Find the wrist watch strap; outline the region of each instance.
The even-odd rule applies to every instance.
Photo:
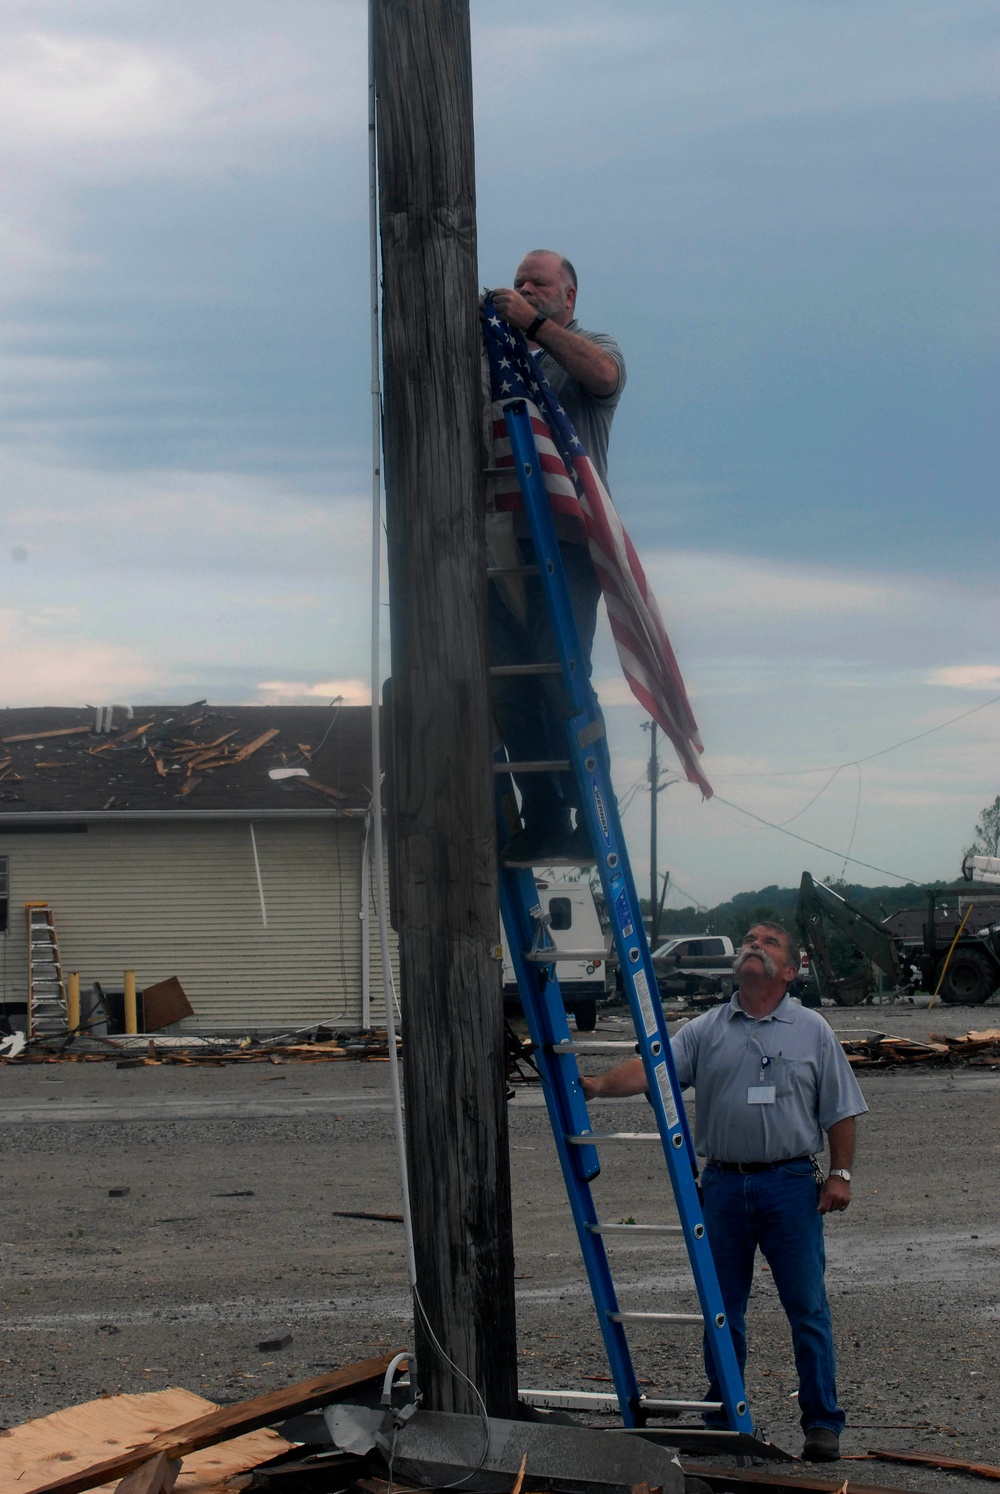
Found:
[[[525,337],[529,340],[534,340],[537,333],[540,328],[549,318],[544,314],[540,314],[535,317],[531,323],[525,330]]]
[[[850,1184],[852,1175],[847,1169],[838,1168],[830,1169],[829,1176],[834,1177],[839,1177],[846,1182]]]

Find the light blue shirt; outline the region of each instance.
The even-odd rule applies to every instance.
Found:
[[[740,1005],[737,991],[728,1004],[715,1007],[684,1026],[670,1041],[680,1083],[696,1089],[695,1147],[700,1156],[726,1162],[766,1162],[823,1152],[826,1132],[840,1120],[865,1113],[868,1108],[839,1041],[819,1012],[801,1006],[786,995],[773,1013],[762,1019],[751,1018]],[[750,1103],[750,1094],[766,1094],[773,1085],[772,1103]]]

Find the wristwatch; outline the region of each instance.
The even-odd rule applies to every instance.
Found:
[[[541,326],[549,319],[547,315],[539,313],[525,330],[524,334],[527,340],[534,340],[537,333]]]
[[[849,1170],[841,1168],[830,1169],[828,1176],[840,1178],[849,1184],[851,1181],[852,1174]]]

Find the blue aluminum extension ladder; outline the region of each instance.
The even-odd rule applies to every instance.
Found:
[[[637,1041],[622,1047],[640,1054],[679,1216],[679,1224],[606,1223],[598,1219],[590,1184],[600,1171],[598,1145],[656,1139],[639,1133],[594,1133],[580,1084],[576,1053],[608,1050],[610,1044],[571,1038],[556,971],[554,948],[546,927],[531,869],[500,865],[499,882],[501,912],[570,1203],[624,1426],[642,1427],[648,1416],[703,1412],[728,1423],[730,1434],[754,1434],[696,1188],[697,1163],[671,1052],[667,1030],[611,784],[610,763],[603,717],[585,671],[579,667],[580,648],[527,406],[520,398],[505,405],[504,416],[535,548],[539,573],[558,644],[561,670],[574,713],[567,722],[568,757],[580,787],[580,799],[594,848]],[[701,1309],[699,1314],[621,1310],[603,1237],[631,1232],[683,1233]],[[636,1320],[701,1326],[706,1335],[722,1394],[721,1402],[652,1399],[641,1395],[625,1329]],[[507,832],[502,790],[498,789],[498,832]],[[496,762],[498,786],[512,765]],[[565,762],[544,766],[566,770]]]

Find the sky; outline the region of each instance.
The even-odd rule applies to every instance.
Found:
[[[660,794],[659,866],[671,872],[670,905],[711,904],[744,889],[797,883],[803,869],[871,884],[955,876],[980,811],[1000,790],[1000,605],[997,598],[997,0],[761,0],[580,0],[494,6],[473,0],[480,280],[505,285],[526,248],[553,246],[578,266],[582,323],[617,336],[629,369],[610,450],[610,487],[655,587],[702,729],[712,801],[680,782]],[[7,0],[0,28],[0,703],[367,701],[369,694],[370,567],[366,11],[360,0],[172,0]],[[594,652],[636,879],[648,884],[648,733],[628,696],[605,628]],[[662,744],[664,776],[677,777],[671,748]]]

